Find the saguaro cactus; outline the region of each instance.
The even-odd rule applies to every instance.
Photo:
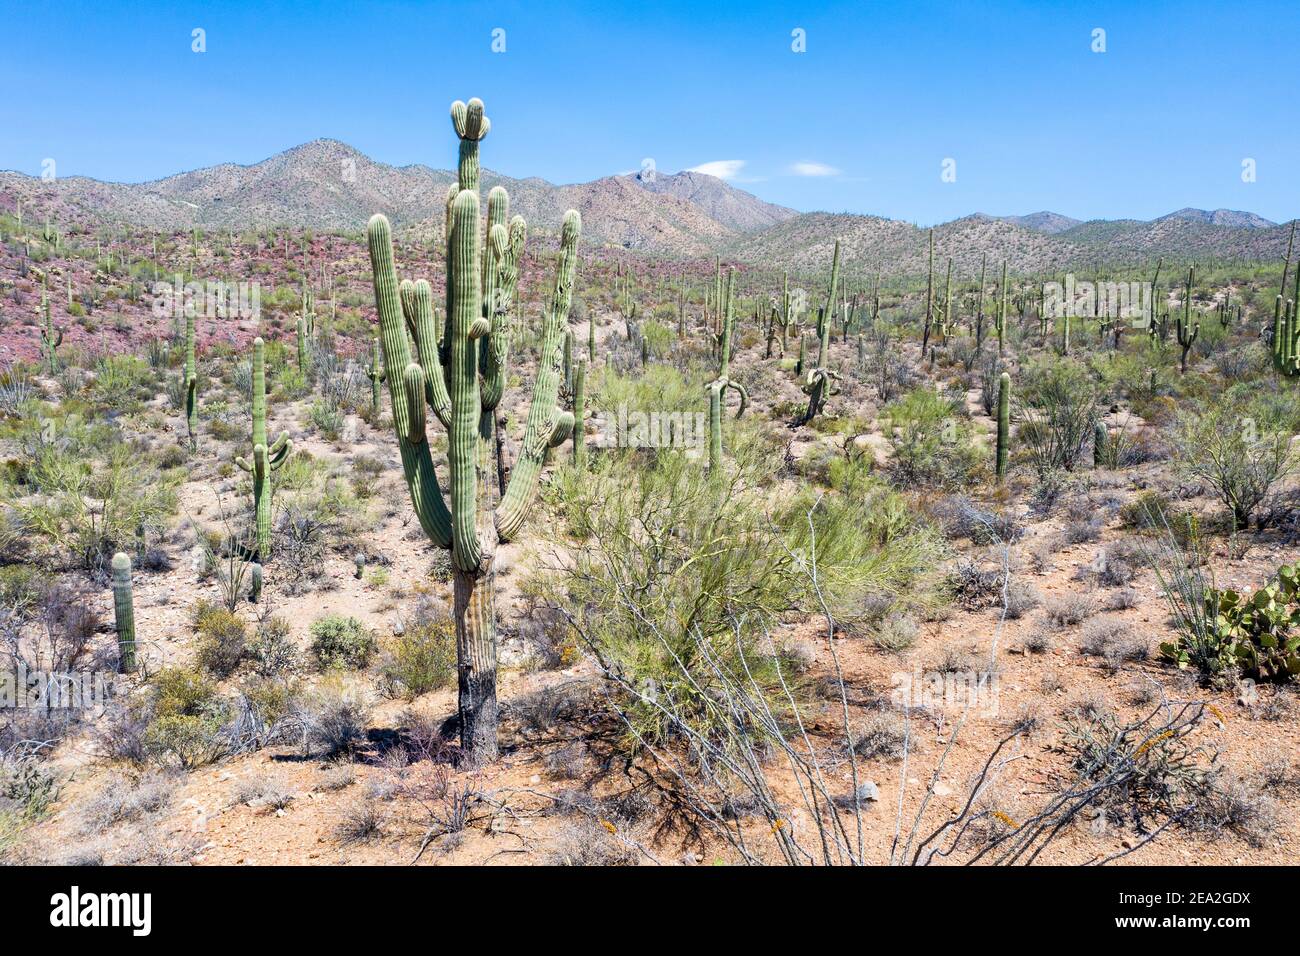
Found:
[[[1007,262],[1003,260],[999,290],[999,300],[994,325],[998,340],[998,352],[1001,356],[1004,351],[1005,331],[1007,304]]]
[[[572,438],[573,446],[573,466],[580,470],[585,466],[586,457],[585,426],[585,387],[587,363],[579,359],[574,376],[573,397],[573,411],[574,421]]]
[[[1004,479],[1008,462],[1009,446],[1009,415],[1011,383],[1009,373],[1003,371],[999,378],[997,398],[996,476],[1000,482]]]
[[[381,384],[385,378],[385,371],[382,366],[382,358],[380,341],[376,336],[372,341],[372,346],[370,359],[365,368],[365,372],[372,384],[372,410],[377,415],[380,409],[381,395]]]
[[[1104,422],[1097,420],[1094,429],[1093,462],[1095,468],[1101,468],[1104,464],[1109,436],[1107,428]]]
[[[834,248],[832,270],[827,303],[822,313],[818,327],[820,337],[817,366],[807,371],[801,390],[809,396],[809,404],[804,414],[794,423],[796,427],[810,421],[822,411],[834,387],[834,382],[839,380],[839,374],[829,368],[829,338],[831,323],[830,313],[834,305],[839,273],[840,245],[837,239]]]
[[[195,309],[186,307],[186,345],[183,383],[188,437],[191,450],[195,449],[197,445],[198,424],[197,405],[197,386],[198,382],[196,356]]]
[[[1191,308],[1192,288],[1194,280],[1194,268],[1189,268],[1185,290],[1182,315],[1176,319],[1176,332],[1177,340],[1181,349],[1180,364],[1180,372],[1186,374],[1188,354],[1199,334],[1199,320],[1193,326],[1191,318]]]
[[[496,653],[493,566],[498,543],[518,534],[535,500],[539,475],[549,450],[570,437],[575,417],[557,407],[564,336],[571,304],[581,220],[573,209],[563,219],[557,277],[544,317],[540,359],[522,445],[504,494],[493,507],[495,482],[490,482],[493,416],[505,385],[514,295],[526,227],[521,216],[507,222],[508,195],[499,187],[489,194],[486,249],[480,249],[479,143],[490,129],[480,100],[452,103],[451,118],[460,143],[457,181],[447,196],[447,314],[441,350],[434,329],[431,286],[424,281],[398,283],[393,260],[391,229],[385,216],[375,215],[368,224],[368,241],[391,404],[405,478],[422,528],[435,545],[451,550],[453,570],[453,614],[457,639],[460,736],[463,750],[472,763],[490,759],[497,753]],[[440,490],[426,433],[426,405],[447,429],[450,476],[450,505]],[[408,327],[415,345],[414,357],[408,343]]]
[[[302,294],[302,306],[296,325],[298,366],[305,379],[309,375],[310,367],[310,345],[314,337],[316,315],[314,311],[314,302],[310,290],[304,286]]]
[[[272,491],[270,475],[281,467],[292,451],[292,443],[287,434],[282,432],[273,444],[267,444],[264,341],[259,337],[253,342],[252,383],[252,438],[253,446],[251,459],[235,457],[235,463],[252,477],[254,502],[256,562],[263,563],[269,558],[271,546],[271,507]]]
[[[710,428],[710,468],[715,471],[721,464],[721,406],[725,391],[729,388],[735,391],[740,398],[736,418],[742,417],[748,401],[748,393],[742,385],[729,377],[730,350],[734,331],[734,270],[729,270],[726,281],[724,297],[720,305],[722,312],[722,329],[715,339],[719,356],[719,375],[706,386],[710,406],[709,416]]]
[[[111,564],[115,621],[119,650],[119,670],[124,673],[134,672],[136,666],[136,641],[133,602],[132,577],[132,566],[129,556],[121,551],[114,555]]]
[[[41,304],[44,322],[44,327],[40,334],[48,374],[53,375],[57,372],[57,359],[56,350],[63,342],[63,332],[54,328],[51,315],[51,308],[47,292],[43,288]]]

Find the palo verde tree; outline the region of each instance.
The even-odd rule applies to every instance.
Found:
[[[452,103],[451,116],[459,141],[458,179],[447,195],[446,313],[441,343],[435,331],[431,287],[426,280],[397,282],[390,225],[385,216],[375,215],[368,224],[368,243],[393,417],[406,481],[417,517],[431,542],[452,552],[453,602],[458,661],[459,729],[464,754],[472,764],[491,759],[497,754],[496,649],[493,564],[498,543],[515,537],[536,499],[538,479],[549,450],[569,438],[574,417],[557,406],[563,346],[576,270],[580,215],[569,209],[562,222],[557,278],[543,318],[542,346],[523,442],[503,495],[493,478],[495,412],[505,385],[519,263],[527,228],[521,216],[508,221],[508,195],[499,186],[489,193],[485,249],[479,214],[479,145],[490,125],[479,99]],[[447,430],[451,502],[441,492],[426,431],[426,406]]]

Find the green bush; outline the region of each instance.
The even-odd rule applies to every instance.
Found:
[[[968,483],[974,478],[981,465],[980,456],[973,442],[971,425],[958,398],[939,394],[931,388],[922,386],[886,405],[882,415],[886,433],[893,447],[890,469],[897,483],[904,486],[925,485],[936,487],[951,487]]]
[[[411,699],[454,682],[456,678],[456,646],[454,621],[447,612],[425,609],[417,613],[416,619],[407,625],[403,633],[387,643],[380,667],[380,684],[388,696],[401,696]]]
[[[328,615],[314,621],[310,627],[312,651],[323,669],[346,668],[357,669],[365,667],[376,649],[376,641],[373,633],[354,618],[335,615]]]
[[[246,631],[244,623],[237,615],[222,607],[202,600],[195,610],[194,621],[197,637],[196,659],[204,670],[219,678],[226,678],[236,670],[244,657],[246,648]]]
[[[198,671],[186,668],[165,668],[157,673],[151,682],[151,717],[144,733],[144,744],[148,755],[160,761],[174,760],[184,769],[191,769],[212,762],[221,756],[225,749],[221,731],[228,717],[227,705],[217,695],[215,686]]]

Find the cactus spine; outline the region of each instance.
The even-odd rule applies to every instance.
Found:
[[[191,451],[197,447],[198,424],[197,405],[197,386],[198,382],[196,358],[195,309],[186,309],[186,346],[183,385],[184,391],[188,438]]]
[[[136,644],[132,582],[132,566],[129,556],[122,552],[117,552],[112,559],[111,566],[115,621],[119,650],[119,670],[124,673],[133,672],[136,668]]]
[[[505,491],[496,507],[490,474],[494,412],[504,389],[518,264],[527,232],[522,217],[507,221],[508,195],[498,187],[489,194],[486,249],[480,248],[479,142],[491,128],[480,100],[452,104],[451,119],[460,142],[458,177],[447,196],[447,312],[441,349],[434,331],[431,286],[425,281],[398,283],[393,260],[391,229],[385,216],[375,215],[368,224],[368,242],[391,404],[403,468],[415,511],[426,534],[437,545],[451,550],[453,569],[453,605],[458,655],[459,727],[463,750],[471,762],[487,761],[497,754],[496,654],[493,567],[497,544],[517,535],[535,500],[539,475],[549,450],[570,437],[575,417],[557,407],[564,333],[571,305],[581,221],[578,212],[569,209],[562,224],[557,277],[544,318],[540,359],[522,446]],[[447,429],[451,504],[441,493],[426,432],[426,405]],[[408,326],[414,340],[415,356],[408,345]]]
[[[365,370],[372,386],[372,410],[377,416],[380,410],[381,394],[381,384],[384,380],[386,373],[382,366],[381,345],[377,336],[372,341],[371,358]]]
[[[271,506],[272,492],[270,474],[281,467],[292,451],[292,443],[287,434],[282,432],[273,444],[267,444],[264,341],[259,337],[253,342],[252,383],[252,437],[253,447],[251,459],[235,457],[235,463],[252,477],[254,502],[256,562],[264,563],[270,555],[271,543]]]
[[[1005,477],[1008,459],[1009,445],[1009,415],[1011,383],[1009,373],[1003,371],[999,378],[997,398],[996,476],[1000,482]]]

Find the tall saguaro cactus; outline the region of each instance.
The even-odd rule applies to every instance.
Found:
[[[586,456],[585,409],[586,392],[585,388],[587,363],[579,359],[574,376],[573,397],[573,411],[574,421],[572,437],[573,447],[573,466],[579,470],[585,468]]]
[[[731,343],[734,332],[734,272],[729,270],[720,307],[722,311],[722,329],[716,339],[719,361],[719,372],[717,378],[705,386],[709,403],[710,443],[710,469],[716,472],[721,463],[721,407],[725,391],[730,388],[739,395],[738,419],[742,416],[748,401],[748,393],[742,385],[729,377]]]
[[[367,376],[371,382],[372,388],[372,410],[377,416],[380,410],[381,398],[381,384],[384,380],[386,372],[382,366],[381,346],[379,338],[375,337],[372,341],[371,356],[365,370]]]
[[[54,328],[51,313],[51,306],[47,292],[43,288],[42,293],[42,307],[44,326],[40,334],[42,349],[45,354],[47,373],[53,376],[57,371],[57,356],[56,351],[63,341],[63,331]]]
[[[115,621],[119,650],[119,670],[124,673],[134,672],[136,666],[136,646],[132,580],[132,566],[129,556],[123,552],[117,552],[112,559],[111,566]]]
[[[197,445],[198,422],[197,407],[197,388],[198,382],[196,356],[195,309],[186,308],[186,345],[183,383],[188,437],[191,450],[195,449]]]
[[[563,346],[574,285],[581,218],[573,209],[563,216],[556,282],[545,310],[539,364],[521,448],[504,493],[495,501],[491,462],[494,412],[504,389],[519,259],[527,232],[522,217],[507,221],[508,195],[499,186],[489,193],[486,248],[482,248],[479,212],[479,143],[491,128],[480,100],[452,103],[451,117],[459,142],[458,179],[447,195],[447,312],[441,349],[434,328],[431,287],[425,280],[397,282],[390,226],[384,215],[373,216],[368,225],[368,244],[393,416],[406,481],[419,522],[432,543],[451,551],[453,570],[453,612],[457,640],[460,737],[465,754],[475,764],[497,755],[496,650],[493,567],[498,542],[511,540],[520,530],[535,500],[540,472],[549,450],[570,437],[575,416],[557,408]],[[426,405],[447,430],[451,502],[444,498],[438,482],[426,430]],[[408,330],[416,348],[411,354]]]
[[[1011,383],[1009,373],[1003,371],[999,378],[997,397],[996,475],[999,482],[1005,478],[1008,460],[1009,448],[1009,415]]]
[[[292,443],[287,434],[282,432],[272,445],[267,443],[264,342],[259,336],[253,344],[252,381],[252,438],[253,446],[251,460],[236,456],[235,463],[252,477],[254,502],[256,561],[264,564],[271,553],[271,473],[279,469],[292,451]]]
[[[1182,315],[1176,319],[1176,336],[1181,350],[1180,363],[1180,372],[1185,374],[1187,370],[1187,363],[1188,355],[1199,334],[1199,320],[1193,324],[1191,317],[1191,303],[1194,278],[1194,268],[1189,268],[1185,290]]]
[[[808,423],[823,409],[836,381],[840,378],[839,374],[829,368],[831,313],[834,305],[840,265],[840,245],[837,239],[834,248],[830,287],[825,308],[818,326],[820,337],[816,368],[808,369],[800,389],[809,396],[809,404],[803,415],[795,422],[796,426]]]
[[[304,377],[308,378],[310,367],[310,345],[314,337],[316,315],[314,311],[314,301],[310,290],[304,285],[301,310],[296,323],[296,330],[298,366]]]

